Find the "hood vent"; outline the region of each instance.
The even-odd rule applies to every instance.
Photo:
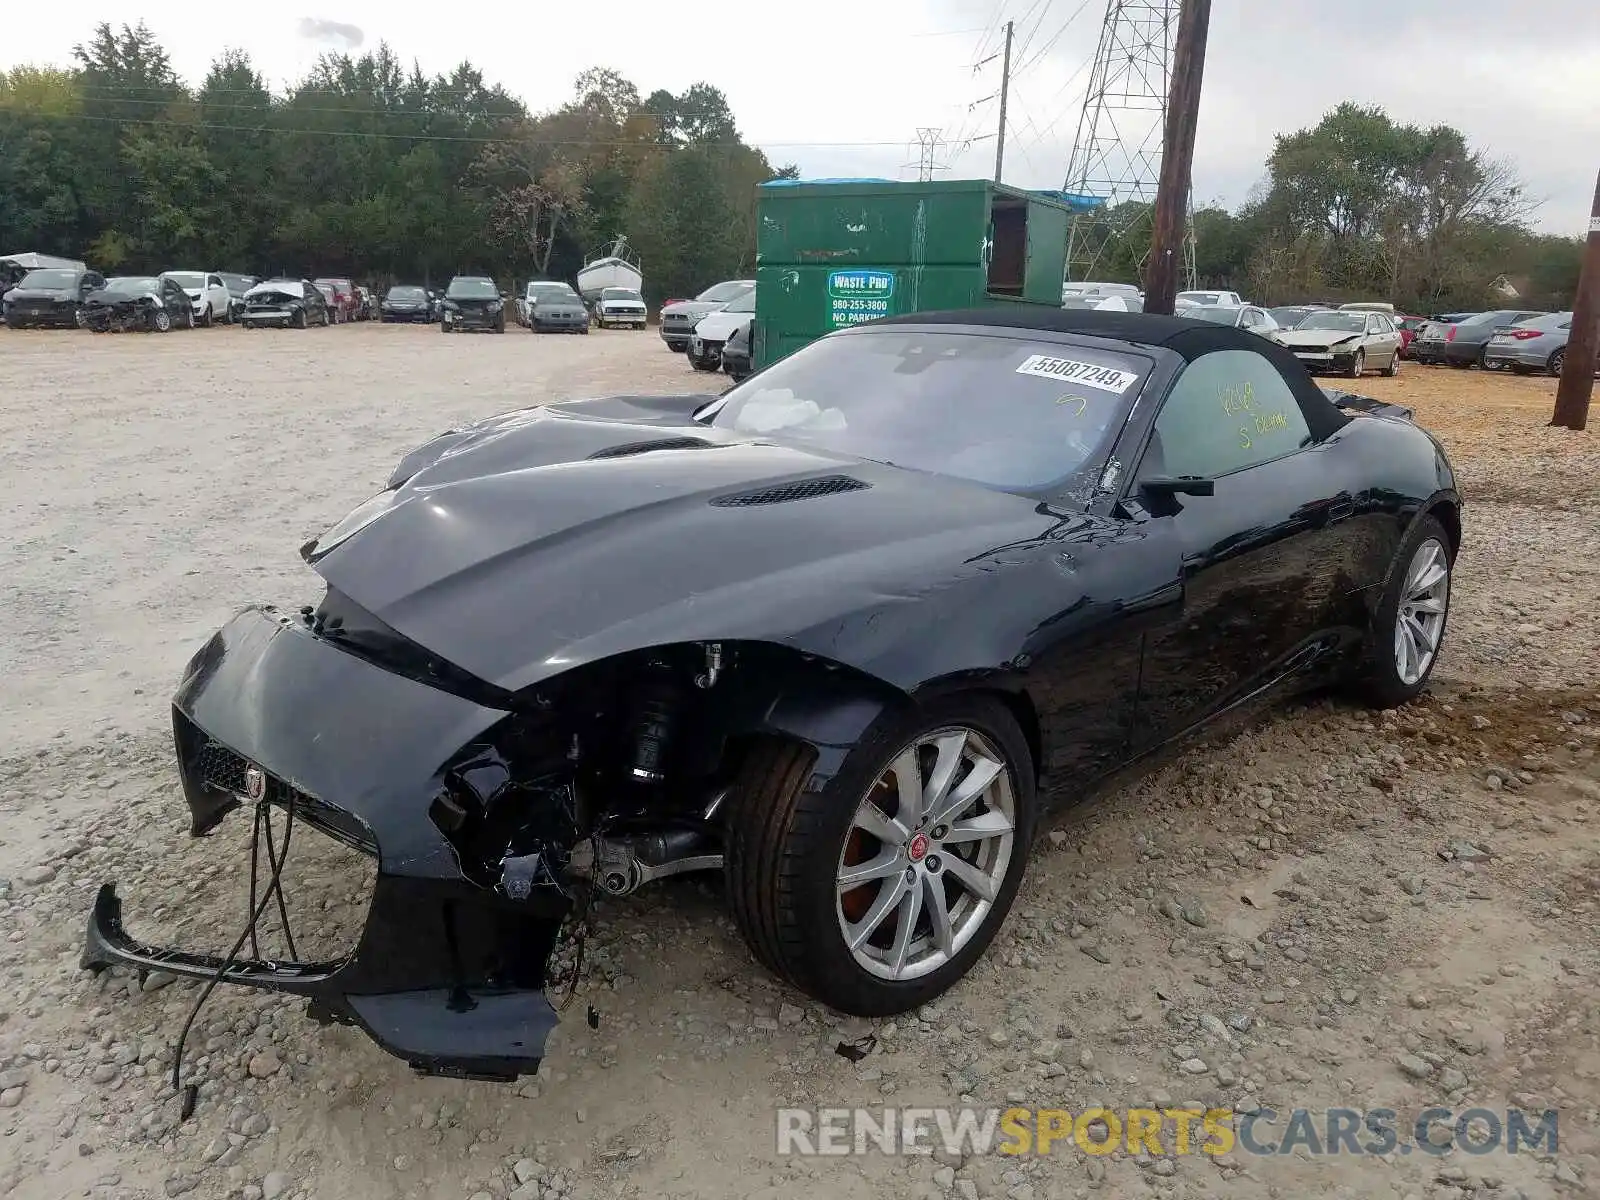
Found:
[[[814,478],[767,488],[717,497],[709,502],[713,507],[744,507],[768,505],[867,489],[871,484],[849,476],[834,475]]]
[[[602,449],[588,456],[589,460],[617,458],[655,451],[711,447],[713,443],[701,438],[690,436],[678,437],[637,442]]]

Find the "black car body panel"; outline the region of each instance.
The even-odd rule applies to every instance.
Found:
[[[88,295],[104,287],[106,281],[99,272],[60,268],[39,268],[28,272],[14,287],[4,293],[3,304],[4,321],[12,328],[43,327],[70,328],[78,326],[80,311]]]
[[[106,287],[90,293],[86,298],[82,311],[82,323],[89,330],[99,332],[158,328],[158,313],[165,313],[169,327],[184,322],[192,312],[192,303],[186,291],[173,280],[159,277],[140,278],[122,277],[109,280]]]
[[[1364,641],[1395,550],[1423,512],[1436,512],[1457,538],[1459,498],[1447,458],[1432,436],[1382,405],[1320,390],[1287,351],[1247,332],[1180,319],[1111,312],[1003,313],[988,310],[890,319],[829,335],[741,386],[758,390],[844,339],[973,337],[1003,356],[1046,345],[1046,376],[1077,353],[1134,362],[1100,448],[1050,487],[1005,489],[714,423],[719,398],[622,396],[526,409],[445,433],[406,456],[382,491],[301,552],[329,586],[322,603],[297,615],[250,609],[221,630],[191,662],[174,700],[176,747],[195,834],[209,832],[237,803],[247,763],[265,773],[264,801],[300,803],[307,822],[377,857],[379,877],[361,943],[344,964],[243,964],[225,979],[310,995],[320,1011],[357,1023],[422,1070],[504,1077],[535,1068],[552,1022],[546,959],[584,886],[583,848],[647,821],[650,833],[716,849],[718,792],[748,738],[785,737],[810,749],[813,781],[829,779],[879,716],[955,690],[979,689],[1005,699],[1026,729],[1046,804],[1078,799],[1098,779],[1225,711],[1334,675]],[[1213,481],[1216,489],[1156,513],[1139,503],[1141,472],[1168,454],[1152,431],[1165,396],[1192,363],[1219,347],[1271,364],[1306,419],[1309,445]],[[108,893],[91,918],[86,965],[154,963],[198,977],[220,963],[129,942]]]
[[[477,330],[503,332],[506,324],[505,300],[496,290],[492,279],[485,277],[459,276],[452,279],[445,292],[441,307],[441,326],[446,332]]]
[[[390,289],[383,298],[379,306],[380,321],[387,322],[431,323],[434,317],[433,303],[424,288],[406,285]]]
[[[247,294],[241,320],[247,328],[261,326],[285,328],[291,327],[302,328],[329,323],[332,318],[326,297],[320,288],[304,280],[279,279],[266,281],[255,286]]]

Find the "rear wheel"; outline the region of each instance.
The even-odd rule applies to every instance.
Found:
[[[1401,545],[1391,565],[1370,634],[1358,685],[1364,699],[1375,708],[1390,708],[1412,699],[1425,688],[1443,642],[1448,616],[1453,556],[1449,537],[1438,519],[1427,515],[1418,521]]]
[[[1025,740],[1005,707],[985,696],[955,696],[913,710],[882,715],[846,757],[842,769],[819,788],[811,789],[811,751],[786,741],[762,742],[750,753],[731,797],[725,873],[731,911],[752,951],[765,965],[817,999],[844,1012],[871,1017],[906,1011],[942,993],[969,971],[1003,923],[1022,878],[1034,823],[1033,765]]]

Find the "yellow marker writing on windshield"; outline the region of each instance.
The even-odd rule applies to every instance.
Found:
[[[1077,407],[1074,415],[1080,417],[1084,414],[1087,404],[1086,398],[1074,395],[1065,395],[1058,398],[1056,402],[1059,405],[1067,405],[1076,403]]]

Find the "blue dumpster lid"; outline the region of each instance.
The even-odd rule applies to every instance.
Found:
[[[1057,190],[1032,189],[1033,194],[1062,203],[1072,208],[1082,210],[1100,207],[1106,205],[1106,198]]]

